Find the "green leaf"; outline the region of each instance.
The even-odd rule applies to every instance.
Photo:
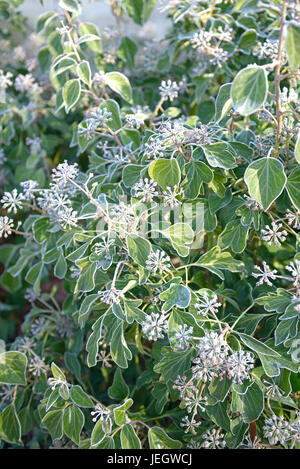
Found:
[[[156,181],[165,191],[169,187],[173,187],[179,184],[181,176],[180,171],[179,165],[175,159],[167,160],[169,159],[158,159],[153,161],[150,166],[148,170],[150,178]]]
[[[211,406],[206,406],[206,411],[208,415],[215,424],[227,431],[230,431],[230,420],[228,416],[228,410],[227,408],[228,404],[225,400],[224,402],[218,402],[215,404]]]
[[[162,428],[155,426],[151,428],[150,429],[148,433],[148,437],[150,449],[178,449],[182,448],[182,444],[180,441],[172,439],[168,435]]]
[[[159,296],[160,299],[165,302],[162,309],[163,312],[167,312],[171,310],[175,306],[181,309],[187,308],[190,304],[191,296],[190,290],[186,287],[182,285],[179,285],[175,283],[171,283],[170,287],[166,291],[162,292]]]
[[[57,17],[57,13],[53,12],[54,11],[49,11],[39,16],[36,27],[37,33],[41,32],[44,28],[46,28],[53,19]]]
[[[257,43],[257,34],[256,30],[252,29],[249,29],[242,34],[238,43],[238,45],[239,49],[246,53],[250,52],[251,48],[255,46]]]
[[[298,331],[298,318],[296,317],[297,318],[293,318],[280,321],[275,331],[275,345],[277,345],[281,344],[290,338],[294,338],[296,335]]]
[[[97,449],[107,449],[105,450],[114,449],[115,447],[115,443],[114,438],[110,436],[106,436],[99,444],[97,447]]]
[[[215,246],[200,257],[193,265],[201,266],[209,270],[213,273],[217,275],[223,280],[223,274],[219,270],[228,270],[232,272],[239,272],[243,270],[244,266],[243,262],[238,260],[234,259],[229,252],[222,252],[219,246]]]
[[[80,434],[84,425],[85,419],[84,415],[81,410],[77,406],[72,404],[66,408],[63,414],[63,430],[66,435],[74,442],[79,445],[80,438]]]
[[[78,79],[72,79],[68,81],[64,85],[62,93],[66,111],[67,113],[75,106],[79,99],[80,98],[81,90],[80,80]]]
[[[212,380],[209,385],[208,389],[210,394],[217,402],[221,401],[222,403],[226,397],[229,391],[231,386],[231,382],[227,377],[220,379],[217,377]]]
[[[226,83],[220,87],[216,100],[215,105],[215,118],[216,122],[219,122],[226,117],[232,107],[232,102],[230,93],[231,91],[231,83]]]
[[[251,386],[249,386],[245,394],[240,394],[234,393],[234,401],[235,408],[233,409],[239,411],[242,418],[245,423],[250,423],[257,420],[263,411],[264,407],[264,396],[263,392],[255,381]]]
[[[52,59],[51,53],[48,47],[44,47],[39,51],[38,56],[38,60],[39,66],[42,72],[44,72],[50,67],[51,63],[51,57]]]
[[[77,0],[59,0],[59,1],[58,5],[63,9],[75,14],[79,15],[81,12],[81,6]]]
[[[48,45],[51,52],[51,53],[55,56],[62,54],[63,54],[64,51],[62,43],[62,38],[58,32],[56,31],[52,31],[48,37]],[[60,86],[60,82],[58,82],[58,86]]]
[[[292,71],[294,71],[298,69],[300,65],[300,52],[299,48],[300,38],[300,28],[298,24],[294,23],[290,23],[288,26],[285,41],[285,47],[288,57],[289,65]]]
[[[249,428],[249,424],[248,426],[240,417],[238,417],[231,421],[231,432],[226,434],[226,443],[229,448],[238,448],[244,439],[245,435]]]
[[[79,29],[80,35],[79,41],[82,36],[90,35],[94,35],[92,36],[97,37],[100,39],[90,40],[86,43],[86,44],[88,48],[94,52],[99,53],[103,52],[102,51],[101,42],[99,33],[98,29],[94,24],[88,23],[80,23]]]
[[[80,385],[73,385],[71,388],[70,393],[70,397],[74,403],[80,407],[86,408],[90,408],[94,407],[94,403],[93,402],[90,398],[83,390]]]
[[[61,381],[66,381],[66,379],[65,375],[61,369],[53,362],[51,364],[51,370],[54,378]]]
[[[26,375],[27,359],[26,355],[20,352],[14,351],[9,351],[0,354],[0,383],[6,384],[19,385],[26,385]]]
[[[52,390],[51,394],[49,396],[46,407],[46,412],[48,412],[53,406],[59,398],[60,396],[59,391],[57,386],[56,388]]]
[[[26,275],[25,280],[31,284],[32,284],[35,291],[38,292],[40,291],[40,283],[44,265],[43,262],[39,262],[30,267]]]
[[[58,388],[60,397],[64,400],[66,401],[68,400],[70,396],[69,395],[69,388],[67,384],[68,383],[63,383],[65,384],[61,384]]]
[[[192,327],[195,336],[200,337],[204,336],[204,332],[201,326],[197,322],[194,316],[191,312],[184,312],[174,309],[172,312],[168,322],[168,335],[169,339],[174,336],[174,330],[178,329],[178,326],[186,324],[188,327]],[[214,293],[212,297],[215,297]]]
[[[300,210],[300,168],[295,168],[292,172],[288,177],[287,179],[286,188],[290,198],[293,204],[297,210]]]
[[[137,300],[125,300],[124,303],[125,310],[126,316],[126,321],[130,324],[131,324],[135,321],[141,325],[144,320],[145,322],[146,314],[142,310],[138,308],[135,304]],[[139,304],[139,299],[138,302]]]
[[[267,75],[265,69],[256,65],[251,65],[239,72],[236,76],[232,84],[231,93],[231,97],[233,104],[234,110],[243,116],[247,116],[255,112],[261,108],[266,101],[268,90],[268,86]]]
[[[236,253],[240,253],[244,251],[246,247],[247,236],[248,232],[248,228],[242,225],[239,219],[232,221],[228,223],[223,231],[220,235],[218,239],[218,244],[222,249],[230,247]]]
[[[288,354],[288,350],[283,345],[279,345],[275,346],[275,339],[273,338],[268,341],[268,345],[273,348],[272,349],[276,347],[276,349],[279,353],[280,351],[279,356],[273,357],[261,354],[258,354],[264,370],[267,376],[272,377],[276,377],[280,375],[281,369],[291,370],[294,374],[299,372],[299,366],[298,353],[296,349],[297,359],[296,363],[292,360],[292,356]],[[297,339],[295,344],[297,348]]]
[[[286,178],[283,166],[281,162],[274,158],[264,157],[250,164],[246,170],[244,178],[248,188],[250,196],[255,200],[261,204],[264,210],[267,210],[282,192],[286,183]]]
[[[154,370],[156,373],[160,373],[166,382],[170,381],[174,381],[178,375],[182,376],[190,367],[192,359],[195,357],[195,352],[192,348],[185,351],[175,351],[170,347],[163,347],[161,351],[162,355],[162,359],[154,366]]]
[[[271,311],[275,311],[279,313],[283,313],[291,302],[293,295],[289,292],[282,288],[278,288],[275,292],[271,292],[266,295],[257,298],[256,303],[260,305],[264,305],[264,309],[269,312]]]
[[[103,323],[106,316],[106,314],[102,315],[93,323],[92,327],[92,331],[93,331],[90,335],[87,342],[86,349],[88,353],[88,356],[87,363],[89,367],[95,366],[97,362],[97,358],[99,346],[99,341],[101,337],[102,333]]]
[[[18,444],[22,444],[21,437],[21,425],[18,417],[16,412],[14,404],[10,404],[1,412],[0,417],[0,440],[4,440],[9,443]]]
[[[68,351],[67,350],[64,354],[64,360],[67,367],[75,376],[78,381],[81,382],[81,367],[80,362],[76,354],[72,352]]]
[[[140,179],[141,175],[141,171],[144,167],[142,165],[138,165],[128,164],[124,167],[122,174],[122,180],[126,187],[133,187]]]
[[[116,371],[115,371],[112,385],[108,388],[108,394],[110,398],[118,400],[122,400],[127,398],[129,394],[129,389],[123,377],[122,372],[120,368],[116,368]]]
[[[106,434],[103,429],[102,426],[102,421],[100,420],[98,420],[93,429],[91,437],[91,446],[95,446],[99,444],[106,436]]]
[[[248,347],[252,350],[260,354],[265,355],[272,357],[280,357],[280,354],[263,343],[254,338],[243,333],[238,332],[240,333],[237,333],[242,342]]]
[[[41,244],[46,241],[48,236],[47,231],[50,226],[50,222],[49,218],[44,217],[40,217],[35,221],[34,222],[32,226],[33,230],[33,234],[34,238],[37,243]]]
[[[54,410],[47,413],[42,420],[42,424],[47,428],[50,434],[53,441],[57,439],[61,439],[63,435],[63,409],[58,409],[60,410]]]
[[[124,2],[123,2],[128,14],[133,21],[138,24],[141,25],[147,20],[150,14],[156,3],[156,0],[124,0]]]
[[[65,277],[67,270],[67,263],[62,249],[61,247],[58,251],[58,256],[57,261],[54,268],[54,276],[60,279],[66,278]]]
[[[113,100],[107,100],[102,102],[100,106],[100,110],[105,110],[111,113],[111,120],[107,122],[107,124],[111,129],[115,131],[120,129],[122,125],[121,119],[120,110],[119,106],[117,102]]]
[[[112,335],[110,346],[110,350],[112,358],[117,365],[122,368],[128,368],[128,360],[131,360],[132,355],[128,347],[124,337],[123,328],[123,321],[119,321],[118,325],[116,326],[114,331]]]
[[[151,245],[149,241],[142,237],[134,234],[129,234],[126,239],[128,249],[130,255],[135,262],[140,265],[144,267],[146,266],[146,262],[148,258],[151,251]]]
[[[298,133],[297,140],[295,146],[294,154],[295,154],[296,161],[300,164],[300,130]]]
[[[22,435],[25,435],[30,432],[30,431],[33,427],[35,423],[33,413],[32,411],[29,407],[25,407],[18,412],[18,418],[21,425],[21,431]]]
[[[112,90],[118,94],[126,101],[132,104],[133,103],[132,96],[132,91],[130,83],[127,77],[121,73],[119,72],[110,72],[105,74],[105,82]]]
[[[136,433],[132,425],[130,424],[125,424],[122,429],[121,432],[121,441],[122,449],[141,449],[141,442]]]
[[[133,40],[126,36],[122,36],[121,43],[118,52],[119,57],[124,60],[124,61],[132,70],[134,67],[134,57],[138,50],[138,46],[137,45]]]
[[[97,269],[97,263],[90,261],[88,257],[82,259],[78,259],[76,262],[77,266],[81,269],[81,274],[78,279],[75,289],[75,293],[82,292],[88,292],[94,290],[95,286],[95,277]]]
[[[211,167],[219,167],[225,169],[230,169],[236,167],[236,161],[235,154],[228,144],[223,142],[220,142],[202,147],[206,158]]]
[[[91,81],[91,71],[89,63],[90,62],[84,61],[77,65],[77,72],[80,79],[89,87],[90,87]]]
[[[118,425],[124,425],[126,422],[126,412],[133,404],[133,400],[130,398],[129,398],[122,404],[121,405],[114,408],[113,411],[115,423]]]
[[[191,161],[184,166],[184,171],[185,177],[183,181],[181,186],[184,190],[185,197],[191,199],[195,199],[199,195],[201,187],[203,182],[207,183],[211,182],[213,175],[212,171],[205,163],[199,162]]]
[[[79,314],[78,319],[79,323],[84,324],[95,302],[99,299],[99,295],[97,294],[93,294],[86,296],[82,302],[79,310]]]
[[[153,387],[152,391],[152,395],[154,399],[155,403],[155,409],[159,416],[160,415],[162,414],[164,409],[168,402],[169,392],[168,387],[166,383],[158,382],[156,382]]]
[[[183,246],[191,244],[194,238],[194,233],[189,223],[175,223],[163,231],[164,236],[165,236],[171,239],[172,244],[175,249],[179,246]]]

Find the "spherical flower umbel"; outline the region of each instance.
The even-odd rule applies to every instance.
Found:
[[[20,183],[21,186],[23,190],[24,199],[27,200],[33,199],[35,195],[37,189],[39,185],[37,181],[32,180],[28,180]]]
[[[293,440],[298,443],[300,442],[300,413],[298,410],[296,413],[296,417],[291,423],[290,421],[290,426]]]
[[[181,205],[181,203],[177,198],[177,196],[181,194],[183,192],[178,192],[177,187],[176,185],[174,188],[174,189],[170,187],[167,187],[165,191],[164,190],[162,194],[163,196],[163,201],[165,206],[170,206],[168,207],[174,208],[180,205]]]
[[[214,369],[215,373],[221,374],[225,373],[225,367],[226,359],[229,353],[229,347],[225,340],[223,335],[215,332],[211,332],[200,338],[197,347],[198,356],[206,365],[209,369]]]
[[[212,299],[208,297],[207,293],[204,293],[200,299],[199,297],[197,303],[194,305],[196,309],[198,314],[205,316],[210,312],[214,314],[218,312],[218,308],[223,304],[217,301],[218,299],[216,294]]]
[[[0,89],[5,90],[7,87],[12,85],[12,83],[11,78],[13,77],[12,73],[8,72],[6,74],[2,71],[4,70],[0,70]]]
[[[154,181],[150,180],[147,178],[143,179],[139,179],[141,180],[133,186],[133,188],[134,196],[138,198],[142,197],[142,201],[147,202],[147,203],[152,202],[154,197],[158,196],[157,187],[157,183]]]
[[[159,315],[159,313],[150,313],[152,314],[146,316],[145,321],[143,321],[142,326],[142,330],[149,340],[157,341],[158,339],[163,338],[168,329],[166,318],[164,315]]]
[[[24,75],[20,74],[16,77],[15,82],[15,88],[22,93],[26,92],[28,89],[32,87],[35,81],[34,77],[29,73],[29,74]]]
[[[1,200],[1,203],[3,203],[3,208],[6,208],[9,214],[12,210],[16,215],[18,209],[22,208],[22,200],[24,200],[24,195],[21,193],[18,194],[17,188],[12,190],[14,191],[10,192],[4,192],[4,194]]]
[[[300,230],[300,211],[296,210],[298,211],[293,212],[287,208],[285,218],[287,221],[288,225],[293,226],[294,229],[299,230]]]
[[[146,261],[146,269],[150,271],[155,274],[158,272],[161,276],[163,272],[164,272],[171,268],[170,259],[170,258],[165,252],[160,250],[156,250],[151,252],[150,253],[147,260]]]
[[[211,449],[221,449],[225,447],[226,446],[226,442],[224,440],[224,433],[219,429],[217,429],[213,428],[206,431],[202,436],[203,441],[202,446],[202,448]]]
[[[73,180],[77,177],[78,174],[77,163],[76,163],[69,165],[65,159],[64,163],[58,164],[57,168],[53,169],[52,176],[52,180],[56,183],[65,187],[68,182],[68,181]]]
[[[78,223],[77,214],[78,213],[71,208],[72,207],[68,207],[62,206],[57,212],[57,219],[58,221],[64,229],[68,230],[72,227],[76,227]]]
[[[197,434],[196,429],[197,428],[201,425],[201,421],[196,421],[193,416],[189,418],[188,416],[185,416],[180,424],[180,426],[185,428],[185,433],[191,432],[194,436],[195,435]]]
[[[283,445],[288,442],[291,438],[291,429],[288,422],[281,416],[279,417],[274,414],[271,417],[265,420],[265,424],[263,428],[264,435],[269,441],[270,445],[276,445],[278,442]]]
[[[189,327],[185,324],[181,324],[176,327],[178,328],[173,328],[174,335],[170,338],[170,343],[171,341],[174,347],[174,348],[178,349],[183,350],[189,347],[190,343],[193,339],[193,327]]]
[[[101,421],[103,421],[108,418],[111,412],[110,410],[106,408],[103,404],[99,403],[97,403],[94,409],[94,411],[91,411],[91,415],[93,416],[92,421],[95,422],[99,419]]]
[[[218,376],[218,373],[216,373],[216,367],[214,366],[210,366],[210,362],[204,360],[199,357],[196,357],[193,361],[194,366],[193,366],[191,371],[192,371],[193,376],[197,379],[199,379],[205,383],[212,380],[213,379]]]
[[[41,358],[37,355],[35,355],[30,362],[29,367],[28,367],[30,372],[35,376],[38,376],[38,378],[41,374],[42,373],[46,374],[49,368],[49,367],[45,362],[43,358]]]
[[[226,363],[227,372],[228,376],[234,383],[238,384],[242,384],[243,381],[250,378],[249,372],[254,366],[254,358],[251,352],[240,350],[239,351],[235,351],[227,358]]]
[[[13,219],[11,219],[6,216],[2,217],[1,215],[0,220],[0,238],[2,237],[7,238],[12,232],[14,225]]]
[[[294,280],[294,281],[293,285],[297,287],[300,282],[300,261],[299,259],[295,259],[294,262],[290,262],[289,266],[286,267],[286,271],[287,269],[291,274]]]
[[[171,102],[176,98],[178,97],[179,86],[176,82],[172,82],[169,78],[167,81],[163,80],[159,88],[160,94],[163,99],[170,99]]]
[[[124,295],[121,290],[117,290],[114,286],[111,286],[111,288],[103,291],[98,291],[99,296],[102,302],[110,305],[115,304],[119,304],[120,300],[124,298]]]
[[[255,265],[254,268],[259,272],[252,273],[253,278],[260,278],[260,279],[256,284],[256,286],[262,285],[264,282],[268,285],[271,286],[273,285],[270,279],[274,281],[277,277],[277,271],[276,269],[272,270],[270,268],[267,264],[266,261],[263,261],[263,268],[259,267],[261,266]]]
[[[265,240],[270,247],[273,243],[276,246],[280,246],[282,242],[286,241],[287,234],[288,234],[286,230],[281,230],[282,227],[282,223],[277,223],[273,221],[272,224],[272,228],[268,225],[264,226],[266,228],[261,230],[262,236],[261,238],[264,242]]]

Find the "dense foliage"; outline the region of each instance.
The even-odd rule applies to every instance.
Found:
[[[3,346],[0,356],[0,441],[3,448],[209,448],[300,448],[300,330],[300,152],[299,123],[300,9],[298,1],[278,0],[169,0],[158,5],[157,14],[168,14],[171,26],[164,40],[145,41],[128,35],[128,19],[142,26],[155,6],[155,0],[112,0],[111,6],[116,19],[116,30],[99,31],[95,25],[81,21],[82,0],[58,0],[57,11],[46,12],[38,19],[36,33],[31,33],[18,8],[23,0],[0,1],[0,143],[1,215],[0,339]]]

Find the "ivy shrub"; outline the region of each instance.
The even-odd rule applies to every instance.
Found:
[[[300,153],[299,120],[300,13],[298,1],[276,0],[169,0],[160,4],[156,14],[168,15],[170,27],[164,39],[150,41],[128,35],[128,18],[141,26],[149,17],[156,1],[148,0],[111,1],[117,29],[99,31],[96,25],[80,21],[83,3],[78,0],[59,0],[57,10],[41,14],[33,34],[19,10],[22,0],[1,1],[0,140],[1,183],[0,250],[1,268],[0,441],[3,448],[147,448],[158,449],[201,448],[300,448],[299,378],[300,350],[300,235]]]

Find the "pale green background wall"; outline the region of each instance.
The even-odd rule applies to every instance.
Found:
[[[136,25],[130,19],[123,20],[123,31],[128,33],[135,34],[140,38],[149,39],[153,39],[163,37],[169,25],[169,22],[165,14],[159,12],[156,6],[148,21],[141,27]],[[83,11],[81,16],[82,20],[92,22],[99,27],[100,31],[107,27],[115,27],[115,21],[112,15],[110,6],[103,0],[95,0],[93,1],[85,0]],[[22,12],[29,18],[30,23],[34,26],[39,15],[44,12],[50,10],[59,10],[58,4],[58,0],[44,0],[44,6],[43,8],[38,0],[25,0],[24,4],[21,7]]]

